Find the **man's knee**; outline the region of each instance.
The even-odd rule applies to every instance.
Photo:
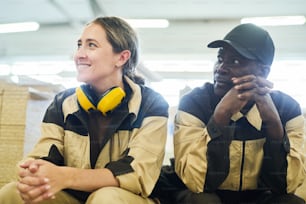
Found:
[[[301,198],[293,194],[276,195],[272,194],[271,196],[267,196],[267,197],[263,199],[258,201],[257,203],[272,204],[292,204],[290,203],[299,204],[305,204],[305,201]]]
[[[174,203],[188,204],[192,203],[193,204],[203,204],[201,203],[210,204],[221,204],[221,201],[219,197],[214,193],[195,193],[187,189],[186,190],[180,191],[174,194]]]

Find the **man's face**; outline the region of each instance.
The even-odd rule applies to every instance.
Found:
[[[225,95],[227,91],[228,91],[233,87],[232,78],[235,77],[240,77],[246,75],[250,75],[252,74],[258,76],[260,73],[260,67],[256,61],[248,59],[239,54],[239,53],[230,46],[225,46],[220,48],[218,53],[217,60],[214,67],[214,88],[215,94],[221,97]]]

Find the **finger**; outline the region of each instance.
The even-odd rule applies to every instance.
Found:
[[[254,81],[256,78],[256,76],[252,75],[244,75],[246,76],[236,77],[232,78],[232,81],[233,83],[239,85],[237,84],[242,84],[248,82]]]
[[[21,178],[29,176],[33,176],[34,177],[36,172],[31,172],[28,168],[26,169],[20,169],[18,173],[18,176]]]
[[[25,184],[31,186],[38,186],[48,184],[49,180],[48,178],[38,177],[31,176],[27,176],[22,178],[19,180],[20,183]]]
[[[32,159],[29,159],[31,160],[24,161],[24,162],[19,164],[20,167],[23,168],[27,168],[36,160]]]
[[[250,94],[245,93],[241,93],[237,95],[237,98],[240,100],[244,101],[248,101],[248,99],[250,95]]]
[[[36,198],[32,200],[31,199],[31,204],[38,203],[42,202],[42,201],[51,199],[55,199],[55,196],[53,195],[49,195],[49,193],[47,197],[43,195]]]
[[[30,164],[28,168],[31,173],[33,173],[37,172],[38,168],[39,168],[38,164],[35,163],[31,163],[33,164]]]
[[[22,194],[27,192],[33,188],[32,186],[28,185],[23,183],[17,182],[16,186],[18,191]]]
[[[260,77],[258,77],[256,78],[258,86],[261,87],[267,87],[271,89],[273,88],[274,84],[268,80],[264,78]]]
[[[237,96],[239,100],[250,101],[250,100],[254,100],[254,98],[256,95],[256,89],[248,89],[250,90],[246,90],[239,92],[239,94]]]
[[[18,172],[18,176],[21,178],[25,177],[29,175],[29,171],[26,169],[22,169]]]
[[[42,199],[44,194],[49,194],[48,190],[50,189],[50,185],[41,185],[43,186],[39,186],[34,188],[27,192],[27,194],[31,199],[35,199],[39,197],[42,197]]]
[[[259,95],[265,95],[271,92],[271,89],[267,87],[258,87],[256,93]]]
[[[42,196],[42,197],[44,200],[51,199],[55,199],[55,195],[51,192],[47,191],[49,192],[44,193]]]
[[[53,193],[48,192],[46,193],[45,193],[33,199],[34,198],[30,199],[25,198],[23,199],[25,202],[25,204],[30,204],[39,203],[45,200],[54,199],[56,198],[55,195],[51,194]]]
[[[241,92],[237,95],[238,99],[243,100],[248,100],[246,101],[252,100],[256,100],[257,97],[261,97],[271,92],[271,89],[267,87],[259,87],[246,91]]]
[[[255,81],[250,81],[252,82],[246,82],[241,84],[235,85],[235,89],[239,91],[237,92],[240,92],[249,91],[258,87],[259,86],[255,83],[253,82]]]
[[[38,166],[43,164],[47,162],[48,161],[46,161],[42,159],[35,159],[37,160],[32,159],[30,160],[28,160],[18,165],[22,168],[28,168],[32,165],[36,165]]]
[[[23,199],[24,200],[28,202],[34,203],[45,199],[49,199],[53,195],[50,191],[49,193],[50,185],[43,185],[41,186],[35,187],[30,190],[29,190],[25,192],[21,192],[21,196]],[[49,196],[46,196],[47,195]]]

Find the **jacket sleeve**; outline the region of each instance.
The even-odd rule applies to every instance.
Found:
[[[300,115],[288,121],[284,127],[285,131],[283,141],[277,143],[274,141],[267,140],[264,148],[265,156],[263,162],[262,172],[261,177],[266,186],[272,189],[272,191],[279,193],[294,193],[297,188],[302,184],[306,174],[305,167],[305,155],[303,149],[304,139],[304,117]]]
[[[34,147],[27,156],[27,158],[32,158],[36,159],[50,156],[51,146],[56,146],[62,156],[63,154],[63,148],[64,130],[63,126],[64,122],[64,118],[62,110],[62,102],[66,96],[65,94],[70,94],[70,92],[64,92],[66,93],[61,93],[56,96],[45,112],[40,131],[41,135],[38,141]]]
[[[191,191],[196,192],[203,192],[204,183],[207,170],[207,159],[206,155],[207,149],[207,145],[210,140],[207,132],[206,125],[200,120],[194,116],[184,111],[178,110],[175,119],[174,144],[175,170],[177,174],[183,182]]]
[[[287,156],[288,167],[287,172],[287,193],[291,193],[295,191],[303,182],[306,178],[306,166],[305,143],[305,121],[303,115],[300,115],[295,118],[294,118],[287,122],[285,129],[289,139],[290,145],[290,150],[288,155]]]
[[[161,97],[151,96],[148,103],[143,104],[133,128],[128,146],[127,156],[120,160],[109,163],[106,167],[111,170],[118,180],[121,188],[125,189],[139,195],[146,197],[150,195],[158,179],[163,162],[165,151],[165,147],[167,136],[168,106],[165,100]]]
[[[206,152],[208,167],[206,175],[206,180],[204,188],[205,192],[212,192],[216,190],[223,182],[227,177],[229,173],[230,167],[230,146],[234,133],[234,128],[230,125],[222,127],[217,125],[212,117],[209,121],[207,125],[207,130],[212,140],[207,144],[207,154]]]
[[[176,172],[181,179],[190,190],[194,192],[210,192],[216,190],[220,184],[224,181],[229,171],[229,146],[232,134],[233,136],[232,128],[228,127],[222,128],[218,127],[211,118],[206,126],[200,119],[189,113],[179,110],[177,113],[175,120],[174,143],[175,167]],[[225,134],[229,137],[224,137]]]
[[[280,116],[284,130],[284,138],[282,142],[278,143],[267,139],[264,149],[264,157],[261,177],[264,184],[275,192],[280,193],[293,193],[301,185],[306,176],[305,163],[306,161],[303,149],[305,141],[305,123],[300,106],[294,99],[286,94],[285,94],[278,91],[271,94],[272,98]]]

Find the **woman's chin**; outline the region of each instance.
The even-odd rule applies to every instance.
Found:
[[[88,77],[81,75],[77,75],[76,79],[79,83],[80,82],[88,83],[89,79]]]

